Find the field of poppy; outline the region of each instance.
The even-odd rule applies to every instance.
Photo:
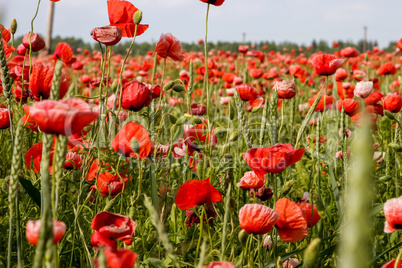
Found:
[[[394,52],[388,53],[378,48],[361,52],[353,47],[341,48],[334,42],[334,53],[312,53],[309,48],[282,52],[241,45],[236,53],[220,50],[208,50],[208,14],[223,5],[226,0],[204,0],[206,12],[205,39],[198,42],[204,45],[204,53],[183,50],[180,41],[170,33],[162,34],[154,50],[136,57],[131,56],[136,38],[150,27],[143,23],[142,12],[129,1],[107,0],[110,25],[94,28],[91,37],[99,43],[98,51],[74,50],[67,42],[58,43],[53,54],[43,51],[46,45],[42,37],[33,31],[25,34],[20,45],[13,42],[18,23],[13,20],[9,29],[1,24],[0,61],[0,134],[2,145],[0,149],[0,267],[216,267],[283,267],[402,268],[402,246],[402,176],[401,171],[402,133],[401,129],[402,89],[402,38],[396,43]],[[126,56],[114,53],[113,48],[123,37],[132,40]]]

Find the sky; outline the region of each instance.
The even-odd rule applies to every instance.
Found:
[[[368,26],[367,36],[369,40],[377,40],[381,47],[387,47],[391,41],[402,39],[401,15],[402,5],[402,0],[250,0],[226,0],[223,5],[219,7],[211,6],[210,10],[208,34],[208,41],[234,41],[243,42],[243,32],[247,42],[271,41],[281,42],[288,41],[297,43],[301,45],[309,45],[313,39],[331,42],[339,40],[356,42],[363,38],[363,27]],[[149,29],[135,41],[156,42],[161,34],[170,32],[183,42],[195,42],[204,37],[205,29],[205,17],[207,5],[199,0],[130,0],[137,8],[143,10],[143,18],[142,23],[150,25]],[[89,34],[93,28],[108,25],[107,0],[62,0],[55,4],[55,10],[53,36],[72,37],[82,38],[86,42],[94,42]],[[12,18],[16,18],[18,25],[16,36],[20,36],[30,31],[30,24],[35,12],[38,1],[33,0],[0,0],[0,23],[9,28]],[[45,35],[46,29],[49,0],[41,0],[38,15],[34,23],[34,32]]]

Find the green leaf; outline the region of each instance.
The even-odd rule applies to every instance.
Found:
[[[41,198],[39,190],[34,187],[31,181],[20,177],[19,180],[20,183],[28,194],[36,204],[40,207],[41,205]]]

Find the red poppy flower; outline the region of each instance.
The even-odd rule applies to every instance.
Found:
[[[356,101],[352,99],[347,99],[343,100],[338,100],[337,103],[337,107],[339,111],[342,111],[342,107],[344,107],[344,110],[347,115],[351,117],[360,112],[361,108],[359,102]]]
[[[391,75],[395,74],[397,70],[395,66],[392,62],[387,62],[383,64],[382,64],[378,70],[377,69],[377,74],[380,75],[386,75],[391,74]]]
[[[99,232],[104,236],[109,238],[116,239],[122,241],[127,245],[132,245],[132,240],[135,234],[135,230],[137,225],[130,217],[118,214],[111,213],[106,211],[101,211],[94,217],[91,224],[91,228]]]
[[[32,67],[32,72],[30,78],[30,88],[32,92],[32,95],[37,102],[44,99],[48,99],[50,96],[50,91],[53,79],[54,72],[54,68],[40,64],[34,64]],[[62,74],[59,94],[59,98],[62,99],[67,92],[69,87],[69,83],[66,77]]]
[[[97,41],[107,46],[111,46],[115,45],[121,40],[122,36],[122,32],[120,28],[116,26],[103,26],[105,27],[100,27],[94,28],[91,32],[92,38]]]
[[[215,6],[221,6],[224,2],[226,0],[199,0],[202,2],[214,5]]]
[[[358,57],[360,53],[359,52],[356,48],[352,47],[348,47],[341,49],[341,51],[340,52],[343,57]]]
[[[396,260],[397,259],[394,259],[390,261],[381,266],[381,268],[395,268]],[[396,268],[402,268],[402,261],[400,261],[398,265],[397,264]]]
[[[105,173],[100,173],[96,182],[96,185],[91,186],[91,189],[98,189],[103,196],[106,197],[110,195],[113,197],[118,194],[122,192],[126,187],[128,179],[125,175],[121,173],[117,174],[114,175],[108,172],[103,172]]]
[[[197,126],[189,125],[185,125],[184,128],[184,135],[183,139],[184,139],[186,144],[188,147],[188,151],[189,155],[193,155],[194,151],[198,151],[201,149],[205,149],[209,146],[215,147],[217,142],[217,137],[214,132],[214,128],[212,128],[210,133],[208,134],[207,122],[205,119],[204,123],[198,124]]]
[[[152,101],[152,93],[148,87],[143,83],[136,81],[132,81],[125,84],[123,88],[121,103],[122,108],[130,110],[137,112],[143,108],[148,106]]]
[[[6,129],[10,127],[10,116],[9,116],[11,113],[11,120],[13,116],[13,112],[12,114],[11,110],[9,115],[9,110],[5,108],[0,108],[0,129]]]
[[[402,196],[400,197],[387,200],[385,204],[384,205],[384,213],[386,220],[384,230],[385,233],[391,233],[397,231],[398,229],[402,229]]]
[[[147,84],[147,86],[150,90],[152,94],[152,98],[155,99],[155,98],[159,98],[161,94],[161,89],[160,85],[153,85]]]
[[[149,135],[146,129],[140,124],[132,122],[130,122],[121,128],[113,140],[111,145],[114,150],[122,154],[127,157],[137,157],[137,155],[142,159],[147,158],[151,150],[151,144],[150,140]]]
[[[70,63],[73,58],[73,50],[71,46],[67,43],[65,42],[61,42],[59,43],[58,43],[55,50],[54,55],[55,56],[59,59],[65,63]]]
[[[262,70],[260,69],[256,69],[254,68],[250,70],[250,76],[255,79],[261,78],[263,75],[264,74]]]
[[[92,111],[88,104],[82,100],[77,98],[70,98],[60,101],[46,100],[33,104],[30,110],[31,118],[35,121],[42,132],[49,134],[57,134],[69,136],[81,132],[82,129],[93,121],[98,118],[98,114]]]
[[[204,266],[203,268],[235,268],[237,267],[233,264],[229,262],[223,261],[214,261],[210,263],[209,262],[208,266]]]
[[[1,23],[0,26],[0,35],[1,35],[3,40],[4,40],[6,44],[7,43],[11,40],[11,35],[10,30],[7,30]]]
[[[160,38],[157,44],[156,45],[155,51],[158,55],[159,56],[165,59],[169,57],[175,61],[183,61],[185,57],[182,53],[182,46],[179,40],[170,33],[166,33],[168,34],[161,34]]]
[[[225,73],[222,75],[222,79],[226,82],[229,83],[233,83],[233,82],[235,78],[236,76],[237,78],[236,74],[232,73]]]
[[[30,41],[31,39],[31,48],[32,52],[37,52],[45,48],[45,43],[43,39],[40,35],[36,33],[32,33],[30,38],[30,33],[28,33],[23,36],[22,44],[23,44],[25,48],[29,49],[30,47]]]
[[[347,78],[348,77],[348,73],[345,69],[341,68],[337,69],[337,70],[335,74],[335,80],[339,82],[341,82]]]
[[[26,228],[26,236],[29,243],[36,246],[38,241],[41,225],[41,220],[28,220]],[[64,222],[58,221],[57,221],[53,219],[53,243],[56,244],[62,239],[66,231],[66,226]]]
[[[370,114],[377,114],[383,116],[384,116],[383,107],[381,104],[371,104],[373,105],[368,105],[366,106],[365,113]]]
[[[257,109],[262,107],[264,105],[265,101],[265,99],[260,96],[257,96],[255,99],[251,100],[248,101],[246,105],[246,110],[250,112],[254,110],[252,109]]]
[[[243,101],[248,101],[253,100],[259,95],[256,89],[250,85],[248,84],[240,84],[242,85],[236,86],[236,90]]]
[[[279,219],[279,215],[272,209],[268,207],[261,204],[246,204],[240,209],[239,214],[239,219],[240,227],[248,233],[255,234],[263,234],[267,233],[272,230],[273,226],[276,224]]]
[[[246,172],[242,178],[241,178],[239,183],[237,183],[237,186],[241,188],[243,190],[254,189],[261,188],[265,183],[265,178],[260,178],[260,177],[256,175],[254,171],[248,171],[250,172]]]
[[[283,241],[288,242],[296,242],[302,239],[308,235],[307,222],[304,216],[301,208],[294,202],[286,198],[280,198],[276,203],[275,208],[275,212],[279,214],[279,219],[276,224],[276,226],[279,235]]]
[[[133,19],[134,15],[138,9],[131,3],[127,1],[115,0],[108,0],[107,2],[109,19],[110,23],[110,26],[116,26],[120,28],[122,32],[122,37],[134,37],[135,25]],[[136,36],[140,36],[142,34],[148,29],[149,25],[138,24]]]
[[[193,115],[197,115],[201,116],[205,114],[207,110],[207,107],[205,105],[196,103],[192,103],[187,112],[188,113]]]
[[[104,253],[105,255],[106,260],[106,264],[108,268],[130,268],[134,267],[134,265],[138,256],[137,253],[134,252],[128,249],[120,248],[122,249],[116,250],[110,250],[106,249]],[[97,268],[99,267],[98,262],[98,260],[95,260],[95,267]]]
[[[28,170],[32,170],[31,169],[32,166],[35,173],[40,173],[40,165],[42,157],[43,142],[40,142],[35,144],[26,152],[25,157],[25,164]],[[53,145],[49,156],[50,164],[50,171],[52,168],[53,155],[54,149],[54,145]]]
[[[317,211],[315,203],[312,207],[312,204],[304,201],[301,201],[301,202],[297,204],[302,211],[304,217],[307,222],[307,226],[310,228],[314,226],[320,219],[321,218]]]
[[[335,98],[332,96],[327,96],[325,97],[321,96],[317,106],[315,110],[315,111],[319,112],[323,112],[324,110],[324,99],[326,103],[326,110],[328,109],[331,104],[335,101]],[[308,101],[311,107],[315,100],[316,100],[317,96],[311,97]]]
[[[118,246],[116,240],[113,239],[103,235],[100,232],[96,231],[91,235],[91,243],[93,247],[94,250],[97,251],[101,248],[103,248],[106,250],[111,250],[116,251]]]
[[[396,43],[397,47],[401,50],[399,51],[402,51],[402,39],[401,39],[397,41]]]
[[[81,155],[78,154],[74,152],[67,152],[66,157],[64,168],[64,169],[68,169],[70,170],[74,169],[76,170],[80,168],[82,164],[82,159]]]
[[[38,131],[38,127],[35,121],[33,120],[32,119],[30,115],[30,108],[32,108],[28,105],[23,105],[23,109],[25,114],[24,114],[22,118],[23,124],[23,126],[30,128],[31,130],[36,132]]]
[[[368,97],[364,99],[367,105],[373,104],[377,104],[383,97],[383,94],[380,92],[376,92],[378,91],[371,93]]]
[[[289,99],[293,98],[296,94],[296,84],[292,81],[288,80],[284,80],[282,81],[277,83],[277,92],[279,97],[285,99]]]
[[[243,154],[243,158],[247,163],[259,177],[263,178],[265,174],[270,173],[280,173],[284,171],[287,167],[297,162],[301,159],[305,152],[304,148],[302,148],[295,150],[291,144],[276,144],[268,148],[253,148],[249,149]]]
[[[199,206],[208,203],[216,203],[222,201],[222,194],[210,184],[210,178],[203,180],[191,180],[184,183],[179,189],[176,195],[176,204],[179,209],[184,210],[190,209],[196,206]]]
[[[328,54],[316,54],[316,55],[312,57],[311,62],[317,74],[327,76],[334,74],[339,67],[343,64],[344,60],[342,59],[337,59],[336,55]]]
[[[397,113],[401,110],[402,106],[402,99],[396,92],[392,94],[389,94],[385,97],[382,98],[383,108],[390,112],[395,113]]]

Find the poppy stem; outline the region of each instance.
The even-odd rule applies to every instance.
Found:
[[[208,60],[207,43],[208,25],[208,21],[210,5],[208,2],[207,7],[206,15],[205,30],[204,49],[205,66],[204,81],[204,92],[206,93],[207,101],[207,116],[209,120],[209,114],[210,110],[209,103],[210,99],[208,87],[209,83],[209,79]]]
[[[200,232],[198,241],[196,251],[196,255],[195,262],[198,259],[199,255],[199,250],[202,238],[203,228],[203,223],[204,213],[204,209],[202,209],[202,211],[200,219]]]

